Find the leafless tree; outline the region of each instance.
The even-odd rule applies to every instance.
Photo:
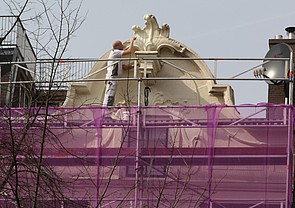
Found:
[[[54,81],[59,74],[58,68],[70,41],[73,35],[79,28],[86,17],[80,16],[81,2],[78,3],[71,0],[67,0],[47,1],[43,0],[31,1],[28,0],[23,3],[13,0],[9,1],[5,0],[7,7],[14,16],[16,16],[16,20],[11,29],[5,35],[1,43],[21,19],[26,26],[26,31],[33,43],[38,60],[43,59],[50,60],[45,68],[39,68],[47,73],[45,85],[46,89],[42,96],[41,107],[37,107],[30,105],[18,110],[10,108],[1,108],[1,124],[2,128],[1,147],[0,196],[7,201],[6,206],[25,207],[36,207],[40,206],[40,201],[51,199],[63,199],[64,196],[62,191],[66,186],[62,178],[51,167],[46,165],[44,161],[44,151],[46,143],[59,143],[56,137],[50,130],[48,125],[50,100],[55,96],[56,90],[52,90],[53,86],[58,87],[60,85],[54,85]],[[31,99],[41,99],[36,96]],[[28,92],[33,88],[27,88]],[[52,207],[56,207],[53,203]],[[34,100],[30,103],[35,103]]]

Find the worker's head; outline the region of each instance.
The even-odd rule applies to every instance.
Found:
[[[117,40],[119,41],[115,41],[113,44],[113,49],[117,49],[122,50],[124,49],[124,47],[121,41]]]

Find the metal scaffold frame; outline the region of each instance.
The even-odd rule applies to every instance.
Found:
[[[238,78],[243,72],[229,78],[217,78],[217,61],[232,60],[260,60],[265,61],[278,60],[292,63],[292,59],[270,59],[174,58],[156,58],[180,71],[189,72],[170,63],[169,60],[206,60],[215,62],[216,69],[214,77],[199,77],[193,76],[185,78],[171,77],[148,77],[145,70],[141,77],[136,74],[127,80],[137,82],[137,106],[127,107],[113,107],[111,111],[128,117],[111,118],[104,116],[111,109],[97,106],[70,108],[65,107],[57,108],[49,108],[49,114],[42,108],[30,108],[30,114],[36,116],[29,131],[37,131],[45,127],[60,136],[60,141],[66,149],[49,146],[44,149],[44,162],[57,169],[64,168],[66,173],[65,179],[70,176],[66,169],[85,166],[90,169],[95,166],[95,171],[89,171],[90,179],[80,178],[92,192],[94,187],[89,188],[88,179],[95,184],[96,194],[88,198],[92,205],[98,203],[100,208],[124,203],[128,203],[130,207],[143,207],[148,205],[164,207],[169,206],[169,200],[160,199],[154,193],[162,195],[169,199],[172,189],[179,186],[184,186],[183,193],[187,197],[193,194],[199,196],[198,200],[192,198],[190,206],[195,205],[202,207],[230,207],[240,205],[249,208],[267,204],[282,208],[291,206],[291,190],[293,158],[293,99],[293,77],[278,79],[289,83],[289,93],[287,105],[274,105],[270,104],[235,106],[216,105],[198,106],[156,106],[148,107],[143,105],[142,85],[144,81],[157,80],[230,80],[265,81],[271,79],[263,78]],[[235,186],[238,180],[244,180],[235,175],[235,171],[241,174],[247,165],[253,174],[261,173],[280,180],[277,186],[269,182],[267,177],[259,176],[262,187],[257,183],[257,191],[263,188],[265,197],[261,202],[256,198],[252,201],[246,198],[230,199],[225,195],[217,195],[223,191],[227,193],[238,194],[242,189]],[[16,130],[24,129],[28,122],[27,117],[27,108],[2,108],[0,121],[2,140],[7,133],[7,127]],[[32,83],[45,87],[50,83],[101,82],[109,79],[91,79],[92,75],[106,69],[105,67],[86,76],[72,79],[60,80],[50,80],[44,79],[13,82],[16,84],[23,84]],[[125,186],[131,185],[133,192],[123,197],[119,194],[103,198],[106,185],[110,182],[115,183],[114,189],[123,190]],[[201,170],[200,175],[209,181],[204,185],[191,174],[186,181],[180,173],[186,168],[190,171]],[[157,144],[152,138],[162,138],[162,134],[169,139],[164,143]],[[135,70],[137,72],[137,62],[144,59],[131,58],[115,60],[134,61]],[[56,60],[57,67],[73,62],[73,60]],[[256,189],[247,180],[242,183],[249,191]],[[224,174],[223,169],[227,170],[226,174],[231,175],[235,181],[231,181],[225,174],[221,179],[219,174]],[[85,143],[79,143],[78,139],[95,142],[89,146]],[[38,61],[33,64],[43,64],[52,63],[52,60]],[[1,62],[0,65],[5,64],[18,65],[23,63],[17,62]],[[238,109],[250,109],[248,113],[242,115]],[[188,143],[184,146],[185,140],[193,139],[194,145]],[[82,136],[79,138],[73,137],[71,142],[68,134]],[[283,167],[288,167],[286,172],[275,171]],[[179,198],[177,202],[188,203],[185,198]],[[124,81],[128,78],[117,78],[112,80]],[[277,193],[281,200],[271,198]],[[293,72],[293,65],[289,64],[290,72]],[[112,132],[112,138],[105,132]],[[74,142],[78,142],[83,148],[77,146]],[[76,184],[76,189],[84,187]],[[78,199],[77,195],[68,197]],[[115,141],[122,139],[125,134],[123,142]],[[106,178],[110,171],[113,175]],[[90,61],[108,61],[100,59]],[[275,137],[279,137],[280,142],[278,143]],[[160,188],[156,190],[156,182]],[[169,185],[165,188],[164,181]],[[108,144],[104,142],[109,137]],[[148,172],[151,177],[145,177]],[[154,191],[148,191],[148,186]],[[198,132],[197,136],[191,132]],[[172,170],[179,173],[177,176]],[[233,186],[228,188],[227,183]],[[278,192],[271,189],[277,188]],[[9,83],[1,82],[1,85]],[[86,60],[75,60],[78,62]],[[69,73],[68,66],[66,72]]]
[[[198,58],[192,57],[188,58],[164,57],[148,58],[150,57],[107,59],[73,59],[51,60],[46,59],[33,61],[19,61],[15,62],[11,61],[5,62],[0,62],[0,65],[11,65],[13,69],[20,69],[32,74],[33,80],[4,81],[0,82],[0,86],[13,84],[13,86],[18,85],[32,84],[41,90],[47,90],[50,84],[50,89],[55,90],[67,90],[69,84],[82,83],[104,82],[108,80],[103,78],[93,78],[99,73],[106,70],[107,66],[92,72],[89,72],[96,63],[110,61],[126,61],[130,63],[134,62],[134,71],[133,76],[127,75],[130,77],[111,79],[118,81],[137,81],[138,83],[143,82],[153,82],[162,80],[177,80],[182,81],[189,80],[193,81],[210,80],[215,82],[220,81],[256,81],[260,82],[263,81],[267,82],[275,80],[277,82],[282,82],[288,85],[288,94],[285,95],[285,104],[293,104],[293,73],[294,69],[293,62],[293,52],[290,53],[290,58]],[[214,66],[213,75],[208,77],[199,77],[180,67],[172,63],[171,61],[200,61],[213,62]],[[157,61],[170,66],[171,67],[188,75],[188,76],[180,78],[176,77],[149,77],[147,73],[147,63],[153,61]],[[218,63],[233,62],[237,61],[244,62],[260,61],[263,62],[234,75],[230,75],[229,77],[218,77]],[[282,78],[270,78],[263,76],[263,65],[269,62],[285,62],[286,73],[286,77]],[[22,65],[36,65],[36,71],[34,72]],[[245,77],[244,75],[250,71],[254,72],[255,77]],[[144,63],[144,69],[139,70],[138,63]],[[54,70],[54,76],[51,74]]]

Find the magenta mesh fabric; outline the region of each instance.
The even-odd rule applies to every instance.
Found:
[[[42,164],[54,172],[65,185],[61,190],[62,199],[42,189],[38,199],[40,204],[51,202],[66,207],[195,207],[227,207],[248,207],[292,207],[293,132],[293,107],[284,105],[259,104],[259,105],[227,106],[220,105],[157,107],[126,107],[106,109],[101,107],[59,108],[39,109],[1,109],[1,161],[2,167],[0,184],[5,194],[0,194],[1,206],[13,204],[13,189],[16,176],[25,180],[19,180],[23,188],[30,183],[33,188],[37,179],[36,174],[27,172],[11,173],[9,167],[15,170],[13,155],[19,162],[18,168],[28,170],[42,153]],[[21,203],[31,206],[33,191],[20,189]],[[20,147],[13,152],[12,140]]]

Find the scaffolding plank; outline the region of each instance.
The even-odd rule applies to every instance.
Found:
[[[285,165],[287,162],[287,156],[286,149],[281,147],[275,147],[263,148],[259,147],[245,148],[239,148],[235,147],[233,148],[212,148],[214,154],[210,155],[208,148],[143,148],[139,149],[140,152],[139,161],[150,164],[159,165],[208,165],[210,159],[214,165],[274,165]],[[97,164],[106,166],[115,164],[121,166],[134,165],[136,161],[136,148],[123,148],[71,148],[66,150],[62,149],[45,149],[44,154],[45,156],[44,161],[50,165],[57,166],[61,166],[70,165],[74,166],[81,165],[87,165],[91,166]]]

